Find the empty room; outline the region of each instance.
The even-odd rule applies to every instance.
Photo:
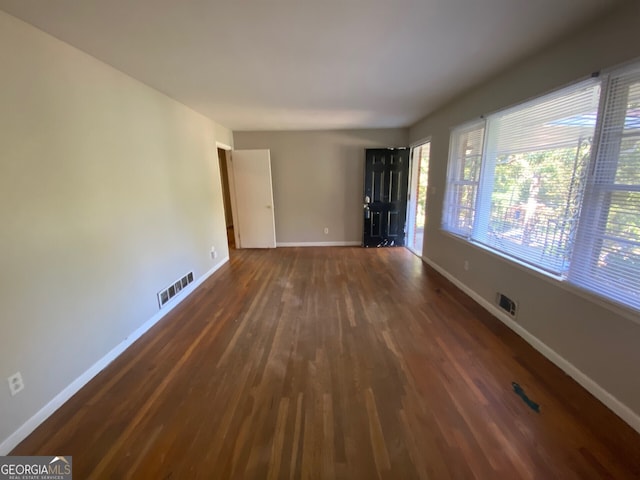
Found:
[[[121,479],[640,479],[640,2],[633,0],[496,0],[246,1],[0,0],[0,369],[0,478]]]

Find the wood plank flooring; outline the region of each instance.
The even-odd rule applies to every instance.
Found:
[[[506,327],[479,308],[406,249],[319,248],[233,251],[231,261],[93,380],[12,452],[16,454],[72,455],[75,479],[438,479],[565,479],[640,478],[640,436]],[[542,406],[538,414],[513,392],[511,381],[518,382],[530,398]]]

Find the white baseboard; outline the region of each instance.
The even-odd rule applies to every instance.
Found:
[[[578,368],[524,328],[496,306],[482,297],[469,287],[456,278],[439,265],[426,257],[422,257],[423,261],[436,270],[490,313],[501,321],[521,337],[535,349],[567,374],[623,420],[635,430],[640,433],[640,416],[626,405],[612,395]]]
[[[275,245],[278,247],[325,247],[348,246],[361,246],[362,243],[359,241],[338,241],[336,242],[279,242]]]
[[[87,370],[59,393],[41,409],[0,444],[0,455],[6,455],[31,433],[52,414],[92,379],[112,362],[145,333],[185,299],[201,284],[229,260],[229,256],[226,256],[214,267],[182,290],[183,294],[175,297],[153,316],[128,336],[119,344],[95,363]]]

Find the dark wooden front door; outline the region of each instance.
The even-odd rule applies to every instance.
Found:
[[[409,163],[409,148],[404,148],[388,149],[366,149],[366,155],[364,189],[364,224],[363,247],[380,247],[405,246],[405,233]]]

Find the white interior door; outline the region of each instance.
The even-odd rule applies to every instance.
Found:
[[[239,236],[239,248],[275,248],[276,243],[270,156],[270,150],[233,150],[232,155],[233,172],[237,212],[237,225]]]

